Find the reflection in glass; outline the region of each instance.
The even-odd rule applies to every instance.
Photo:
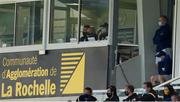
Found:
[[[118,25],[119,23],[118,30],[118,62],[116,63],[119,63],[124,62],[133,58],[139,55],[138,37],[137,30],[137,0],[119,0],[119,18]]]
[[[31,2],[25,2],[13,4],[4,4],[0,5],[0,47],[19,46],[27,45],[42,44],[42,38],[43,20],[43,1],[35,1]]]
[[[77,36],[78,20],[78,0],[51,0],[52,4],[51,13],[52,11],[51,17],[51,21],[52,21],[51,25],[50,42],[51,43],[55,43],[72,42],[77,42]]]
[[[137,5],[136,0],[120,0],[119,17],[119,21],[118,36],[118,43],[129,44],[136,44],[138,43],[137,28]]]
[[[15,11],[14,13],[15,9],[15,5],[13,4],[6,4],[4,5],[0,5],[0,47],[13,46],[14,38],[13,40],[14,36],[14,23]]]
[[[80,41],[91,41],[102,40],[106,40],[108,35],[108,22],[109,6],[109,0],[82,0],[82,4],[81,8],[82,12],[81,17],[81,28],[82,28],[81,32]]]
[[[35,2],[18,3],[17,5],[17,9],[16,26],[16,45],[26,45],[37,44],[41,44],[42,42],[42,38],[43,22],[43,2],[41,1],[33,1]]]

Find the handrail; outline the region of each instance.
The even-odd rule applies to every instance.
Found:
[[[153,88],[156,90],[161,87],[165,85],[169,84],[175,81],[180,79],[180,76],[176,77],[161,84]]]
[[[135,44],[128,44],[118,43],[118,46],[131,47],[139,47],[139,45]]]

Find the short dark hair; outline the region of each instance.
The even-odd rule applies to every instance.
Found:
[[[132,85],[126,85],[127,88],[132,92],[134,92],[134,86]]]
[[[90,25],[84,25],[84,28],[90,28]]]
[[[144,85],[148,86],[147,87],[152,89],[153,87],[152,83],[150,82],[144,82]]]
[[[92,93],[92,88],[88,87],[86,87],[85,90],[90,91],[88,92]]]

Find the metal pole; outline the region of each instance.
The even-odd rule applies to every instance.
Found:
[[[115,58],[116,60],[116,52],[117,42],[118,28],[118,24],[119,8],[119,0],[109,0],[109,33],[108,31],[109,37],[109,53],[108,74],[107,83],[108,87],[110,85],[116,85],[116,71],[115,66],[116,62]]]
[[[78,45],[80,41],[81,27],[81,18],[82,4],[82,0],[79,0],[78,11],[79,12],[78,19],[78,28],[77,37]]]

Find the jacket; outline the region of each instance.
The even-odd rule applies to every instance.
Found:
[[[162,50],[167,48],[171,48],[172,44],[172,33],[170,29],[169,25],[165,24],[167,25],[162,26],[157,30],[153,39],[153,42],[156,46],[156,52],[158,52],[162,51]]]

